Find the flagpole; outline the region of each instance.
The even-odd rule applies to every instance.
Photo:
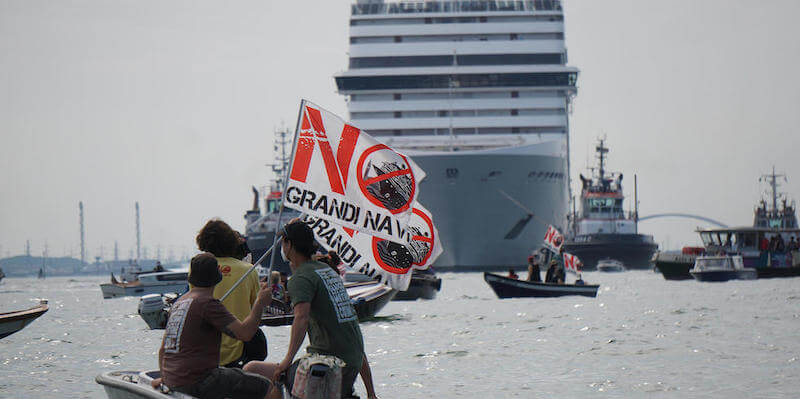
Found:
[[[297,118],[295,132],[292,146],[292,150],[289,164],[284,173],[284,185],[281,192],[281,199],[277,222],[276,222],[273,246],[274,248],[276,246],[279,240],[278,238],[282,220],[282,216],[284,208],[284,202],[286,191],[288,187],[289,173],[293,165],[294,161],[299,132],[301,125],[301,121],[305,108],[306,100],[302,99]],[[273,251],[270,258],[268,276],[271,275],[274,268],[275,258],[275,252]]]

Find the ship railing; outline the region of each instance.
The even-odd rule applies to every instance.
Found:
[[[400,14],[427,13],[483,12],[490,11],[494,12],[535,11],[562,11],[561,0],[513,0],[509,1],[497,0],[478,0],[472,1],[468,0],[460,1],[455,1],[407,1],[387,3],[379,2],[361,2],[352,5],[352,15]]]

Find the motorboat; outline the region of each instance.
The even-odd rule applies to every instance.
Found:
[[[102,293],[104,299],[127,296],[141,296],[150,294],[181,293],[188,291],[188,272],[166,271],[158,272],[143,273],[136,275],[136,279],[132,281],[117,281],[112,272],[110,283],[105,283],[100,285]]]
[[[744,267],[742,256],[737,255],[735,256],[701,256],[696,258],[694,268],[689,272],[697,281],[710,282],[722,282],[735,279],[746,280],[754,280],[758,278],[757,272],[755,268],[748,268]]]
[[[359,321],[363,322],[372,318],[394,297],[397,291],[377,281],[364,281],[366,282],[345,283],[345,288],[355,308]],[[167,321],[169,308],[178,296],[173,294],[155,294],[142,296],[138,306],[138,312],[150,329],[164,329]],[[294,315],[289,305],[274,298],[272,302],[264,311],[260,324],[268,326],[292,325]]]
[[[160,370],[150,370],[148,371],[112,371],[103,373],[95,377],[95,382],[103,387],[109,399],[194,399],[194,396],[189,395],[178,392],[173,392],[165,393],[157,389],[152,388],[151,384],[153,380],[160,377]],[[284,385],[279,384],[281,397],[287,397],[288,393],[284,388]]]
[[[419,299],[433,300],[436,296],[437,292],[441,290],[441,284],[442,280],[435,275],[432,271],[413,270],[411,280],[408,289],[405,291],[399,291],[393,300],[398,301],[411,301]]]
[[[603,259],[598,262],[597,266],[597,270],[601,272],[622,272],[626,271],[626,269],[622,262],[612,259]]]
[[[4,313],[0,313],[0,339],[8,336],[20,330],[48,311],[47,300],[41,300],[39,305],[29,309]]]
[[[596,297],[597,291],[600,285],[592,285],[545,283],[521,280],[484,272],[484,279],[499,298],[534,297],[556,297],[574,295]]]
[[[433,272],[413,270],[409,286],[406,291],[398,291],[392,300],[401,301],[412,301],[418,299],[434,299],[437,293],[441,288],[441,279],[435,276]],[[364,274],[350,270],[345,273],[344,280],[347,283],[375,281],[372,278]]]

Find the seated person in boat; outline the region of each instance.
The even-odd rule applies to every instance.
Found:
[[[540,270],[537,256],[532,255],[528,257],[528,274],[527,281],[534,282],[541,282]]]
[[[335,365],[329,370],[334,373],[341,372],[341,398],[353,397],[353,386],[357,374],[361,373],[369,398],[374,398],[375,394],[370,371],[364,350],[363,339],[355,310],[339,275],[329,265],[310,259],[315,251],[314,234],[308,225],[296,219],[282,228],[281,255],[289,263],[293,274],[287,287],[293,304],[294,319],[291,329],[290,340],[286,355],[279,364],[254,361],[245,365],[244,370],[261,374],[277,381],[286,371],[287,387],[291,391],[298,376],[298,389],[303,389],[302,376],[307,373],[310,361],[309,357],[293,361],[308,332],[309,338],[307,353],[323,357]]]
[[[201,251],[212,253],[217,259],[223,277],[221,282],[214,288],[213,297],[219,299],[253,266],[240,260],[241,252],[241,236],[222,220],[212,219],[201,230],[196,238],[196,243]],[[266,338],[262,330],[258,329],[254,337],[246,342],[227,336],[222,336],[219,365],[226,367],[239,367],[251,360],[264,360],[267,355],[267,343]],[[242,321],[250,312],[255,302],[259,289],[258,273],[252,272],[245,279],[222,303],[238,320]]]
[[[165,270],[160,261],[157,261],[155,266],[153,270],[153,272],[164,272]]]
[[[285,301],[285,294],[286,288],[281,284],[280,279],[280,273],[277,271],[272,271],[269,278],[269,284],[272,290],[273,294],[273,298],[281,301]]]
[[[151,383],[154,388],[165,386],[170,390],[184,393],[201,398],[265,398],[270,388],[269,380],[262,376],[244,372],[240,369],[219,367],[221,333],[243,341],[249,341],[258,329],[262,309],[271,303],[271,292],[266,284],[259,290],[255,305],[242,323],[212,296],[215,287],[223,278],[214,255],[204,252],[191,260],[189,281],[192,285],[191,290],[179,298],[171,308],[169,317],[159,352],[159,367],[162,375]]]
[[[582,276],[579,272],[576,277],[575,285],[585,285],[585,283],[583,279],[582,281]]]
[[[547,283],[551,283],[564,284],[564,271],[555,258],[550,261],[550,265],[547,271],[545,281]]]
[[[509,269],[508,276],[507,276],[508,278],[517,279],[519,278],[517,274],[515,273],[513,269]]]

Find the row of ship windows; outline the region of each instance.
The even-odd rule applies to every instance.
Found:
[[[431,42],[458,42],[481,41],[504,41],[527,40],[564,40],[564,35],[560,32],[555,33],[532,33],[488,34],[456,35],[418,35],[396,36],[358,37],[350,37],[350,44],[368,44],[397,43],[404,42],[408,43]]]
[[[369,119],[408,118],[415,118],[452,117],[482,117],[493,116],[497,117],[512,116],[554,116],[565,115],[564,108],[560,109],[515,109],[493,110],[460,110],[450,111],[446,110],[430,111],[411,111],[379,112],[351,112],[351,118],[360,120]]]
[[[409,18],[375,19],[354,19],[350,21],[350,26],[375,26],[398,25],[431,24],[475,23],[524,23],[547,22],[558,22],[563,21],[563,16],[559,15],[528,15],[526,16],[500,16],[478,17],[451,17]]]
[[[566,128],[563,126],[542,126],[540,127],[523,127],[501,128],[490,127],[480,128],[456,128],[452,129],[452,134],[459,135],[494,134],[494,135],[505,134],[566,134]],[[438,128],[436,129],[377,129],[368,131],[369,135],[378,136],[445,136],[450,135],[450,128]]]
[[[559,0],[457,0],[453,1],[404,1],[388,3],[380,2],[362,2],[352,5],[350,12],[354,15],[389,14],[428,13],[441,12],[468,12],[503,11],[507,12],[522,11],[562,11],[562,6]]]
[[[424,56],[399,56],[377,57],[354,57],[350,58],[349,66],[351,69],[366,68],[399,67],[461,66],[490,65],[498,65],[563,64],[567,62],[565,53],[539,53],[537,54],[492,54],[470,55],[446,55]]]
[[[568,94],[563,90],[551,90],[507,91],[481,91],[477,92],[461,91],[449,93],[448,92],[426,93],[384,93],[352,94],[349,101],[387,101],[392,100],[396,101],[401,100],[405,101],[422,100],[447,100],[470,99],[494,99],[517,98],[555,98],[562,99]]]
[[[561,172],[541,170],[537,171],[530,171],[527,175],[527,179],[550,179],[554,180],[559,179],[564,179],[565,174]],[[459,168],[445,168],[445,177],[450,180],[454,180],[459,178],[461,174]],[[498,178],[503,175],[503,172],[499,170],[495,170],[487,173],[487,174],[480,177],[481,181],[493,180]]]
[[[556,72],[554,73],[501,73],[436,75],[371,76],[337,77],[336,81],[338,89],[343,91],[356,90],[431,89],[498,87],[563,86],[575,86],[577,79],[577,72]]]

